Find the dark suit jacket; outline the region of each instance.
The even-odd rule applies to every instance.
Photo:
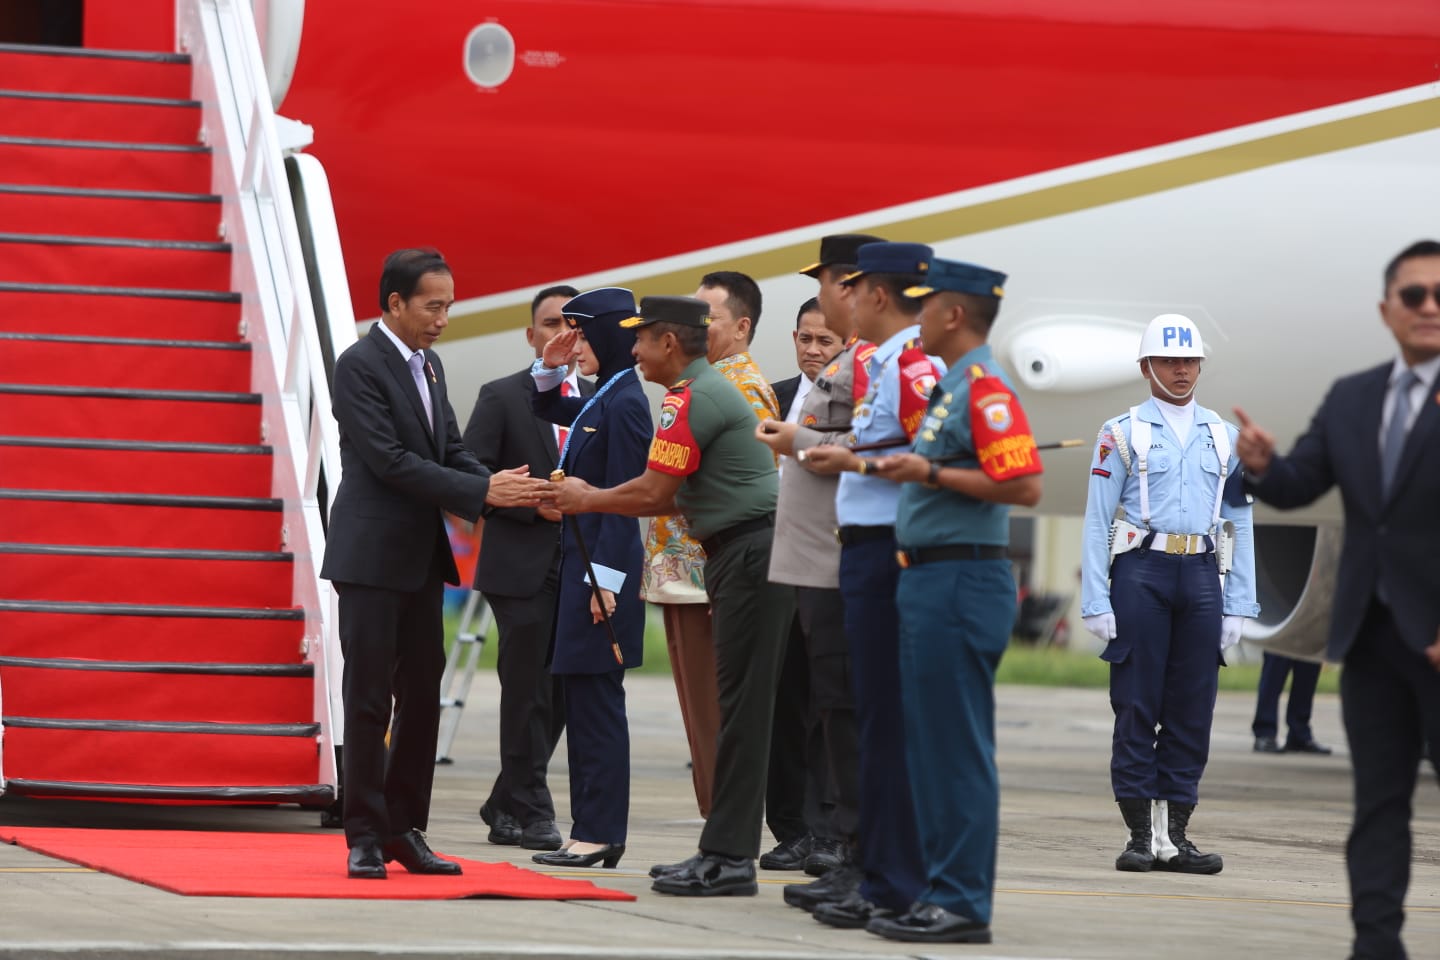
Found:
[[[490,474],[463,445],[453,411],[447,397],[443,367],[434,351],[424,351],[435,378],[426,377],[435,419],[434,430],[427,429],[424,408],[408,365],[377,323],[366,337],[347,349],[336,362],[333,381],[333,412],[339,424],[342,477],[332,505],[321,576],[332,581],[407,591],[417,591],[430,577],[432,562],[438,562],[447,582],[458,583],[458,576],[444,526],[442,509],[472,520],[480,515],[488,489]]]
[[[788,417],[790,409],[796,395],[802,374],[797,374],[796,376],[780,381],[774,382],[770,384],[776,396],[780,411],[780,416],[782,420]]]
[[[607,583],[602,567],[625,575],[610,622],[621,648],[626,670],[642,665],[645,607],[638,594],[645,558],[637,520],[613,514],[581,513],[565,525],[551,669],[556,674],[600,674],[618,669],[604,623],[594,623],[589,611],[592,592],[574,530],[578,526],[603,587]],[[628,370],[580,415],[584,400],[560,397],[558,390],[535,393],[535,412],[556,423],[571,423],[569,448],[562,465],[568,475],[578,477],[598,488],[611,488],[645,473],[653,430],[650,405],[634,369]]]
[[[1338,484],[1343,501],[1345,536],[1338,574],[1327,656],[1331,661],[1341,661],[1356,638],[1378,585],[1383,583],[1392,616],[1406,644],[1418,652],[1435,642],[1440,619],[1440,562],[1436,561],[1440,532],[1440,402],[1428,394],[1408,434],[1392,491],[1382,498],[1378,439],[1391,363],[1336,381],[1308,428],[1287,457],[1276,457],[1263,479],[1250,485],[1260,500],[1283,509],[1307,505]]]
[[[537,417],[531,408],[535,387],[528,368],[482,386],[464,434],[464,443],[482,465],[494,471],[528,464],[533,477],[548,478],[558,457],[553,425]],[[540,518],[533,507],[486,508],[482,549],[477,560],[474,587],[484,593],[513,597],[528,597],[538,593],[557,558],[560,525]],[[586,379],[577,380],[582,399],[594,393],[594,385]]]

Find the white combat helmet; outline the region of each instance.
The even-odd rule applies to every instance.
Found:
[[[1205,352],[1200,332],[1195,323],[1187,317],[1179,314],[1163,314],[1152,319],[1142,335],[1137,359],[1143,360],[1147,357],[1205,357]]]

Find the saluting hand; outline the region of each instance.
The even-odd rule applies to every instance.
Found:
[[[554,508],[564,515],[584,512],[584,498],[587,493],[595,489],[589,484],[577,477],[566,477],[563,481],[547,483],[544,494],[545,506]]]
[[[863,461],[868,465],[868,470],[861,471],[899,483],[904,482],[925,482],[929,478],[930,461],[921,455],[913,453],[901,453]]]
[[[546,367],[553,368],[568,367],[580,358],[581,352],[578,329],[567,328],[550,339],[543,348],[542,357]]]
[[[1274,435],[1252,421],[1244,411],[1237,406],[1233,409],[1240,427],[1237,440],[1236,453],[1248,472],[1255,476],[1263,476],[1268,469],[1274,454],[1275,446],[1275,439]]]
[[[510,469],[496,472],[491,475],[485,502],[494,507],[516,507],[539,506],[547,482],[530,476],[528,464]]]

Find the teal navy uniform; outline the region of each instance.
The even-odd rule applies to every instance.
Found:
[[[1016,588],[1008,558],[1009,506],[911,482],[902,487],[897,526],[902,566],[897,596],[901,617],[900,664],[904,700],[905,744],[926,872],[925,885],[917,899],[986,925],[991,919],[998,836],[999,786],[995,758],[994,675],[1007,645],[1016,610]],[[995,365],[989,345],[980,346],[961,357],[935,388],[913,452],[948,466],[983,469],[997,479],[1039,472],[1039,459],[1021,411],[1006,380]],[[972,424],[972,409],[988,421],[987,435],[977,439]]]

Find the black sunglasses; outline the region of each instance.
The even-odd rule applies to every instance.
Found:
[[[1440,306],[1440,283],[1431,290],[1421,285],[1411,285],[1399,288],[1396,292],[1401,302],[1408,308],[1413,310],[1421,308],[1429,295],[1435,299],[1437,306]]]

